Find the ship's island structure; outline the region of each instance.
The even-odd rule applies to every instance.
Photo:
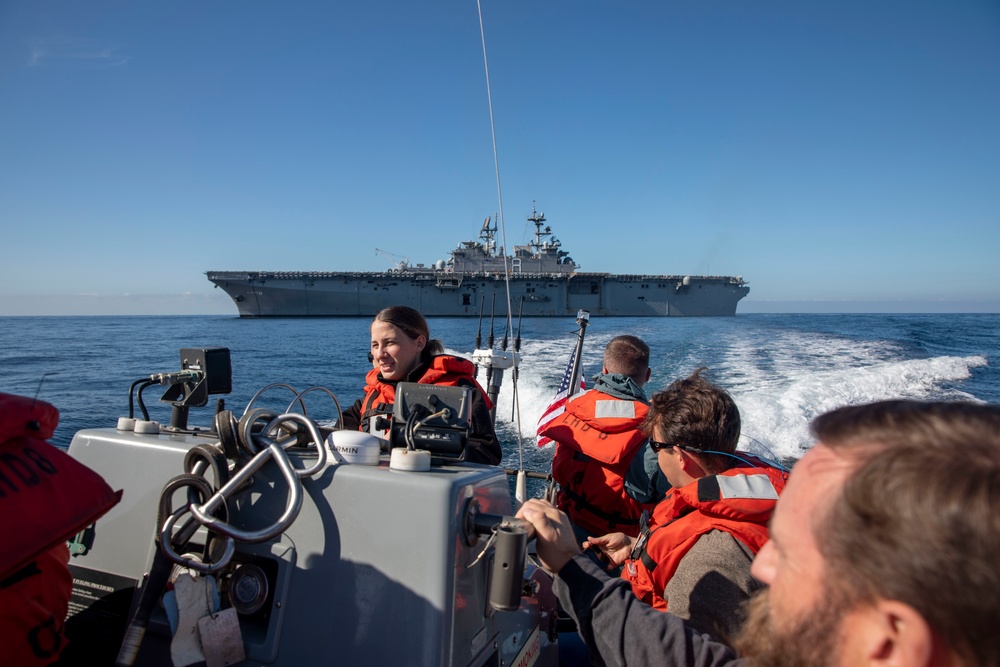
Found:
[[[387,272],[253,271],[207,271],[207,278],[231,296],[242,318],[372,316],[387,306],[407,305],[430,317],[473,317],[496,304],[507,304],[507,279],[515,316],[520,308],[523,317],[574,317],[582,309],[596,316],[619,317],[669,317],[734,316],[738,302],[750,292],[742,276],[715,276],[584,273],[554,237],[543,213],[533,210],[527,220],[535,225],[534,239],[506,256],[496,243],[496,225],[487,217],[477,241],[466,241],[450,252],[450,258],[427,266],[403,261]]]

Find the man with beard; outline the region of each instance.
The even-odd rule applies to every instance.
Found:
[[[578,551],[568,520],[552,506],[534,499],[524,504],[517,514],[535,525],[538,554],[544,566],[557,574],[554,585],[563,607],[573,616],[595,662],[610,665],[897,665],[901,666],[1000,665],[1000,569],[996,564],[1000,538],[1000,406],[952,402],[890,401],[842,408],[820,416],[811,425],[818,442],[795,467],[772,519],[771,538],[754,559],[752,574],[769,587],[751,602],[748,618],[734,643],[739,653],[698,633],[671,614],[658,612],[638,602],[625,582],[605,576],[600,564]]]

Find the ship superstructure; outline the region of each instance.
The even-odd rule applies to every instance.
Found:
[[[645,317],[734,316],[738,301],[748,294],[750,288],[741,276],[710,276],[600,273],[582,272],[546,224],[545,214],[533,210],[528,219],[535,227],[533,240],[507,254],[496,242],[496,225],[486,218],[477,241],[465,241],[450,252],[450,258],[427,266],[406,261],[385,272],[363,272],[207,271],[208,279],[232,296],[241,317],[304,317],[371,316],[387,306],[406,305],[432,317],[479,316],[483,303],[507,303],[506,283],[509,279],[511,302],[521,305],[523,317],[566,317],[584,309],[597,316],[624,317]]]

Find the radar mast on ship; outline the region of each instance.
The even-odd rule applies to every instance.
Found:
[[[487,216],[482,227],[479,238],[483,241],[486,257],[492,257],[497,256],[495,236],[497,229],[496,223],[491,224],[492,218]]]
[[[533,201],[532,214],[526,218],[535,225],[534,241],[527,243],[536,258],[550,258],[555,265],[574,264],[572,259],[568,258],[569,252],[560,250],[561,242],[552,235],[552,230],[550,226],[542,226],[546,221],[544,212],[537,212]]]
[[[557,247],[561,244],[553,236],[551,244],[542,240],[546,237],[551,236],[552,231],[550,226],[546,226],[542,231],[542,225],[546,220],[544,212],[538,213],[533,202],[532,215],[528,216],[527,220],[535,224],[535,237],[534,241],[528,244],[534,249],[535,255],[539,253],[542,247],[549,245],[553,245]]]

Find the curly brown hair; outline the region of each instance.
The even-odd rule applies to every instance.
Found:
[[[739,410],[731,396],[725,390],[700,376],[708,368],[700,367],[687,378],[675,380],[665,389],[653,394],[647,416],[642,426],[643,432],[652,438],[659,431],[665,442],[683,445],[688,451],[697,450],[711,472],[719,471],[730,467],[730,457],[700,454],[705,451],[729,453],[735,452],[741,429],[741,419]]]

